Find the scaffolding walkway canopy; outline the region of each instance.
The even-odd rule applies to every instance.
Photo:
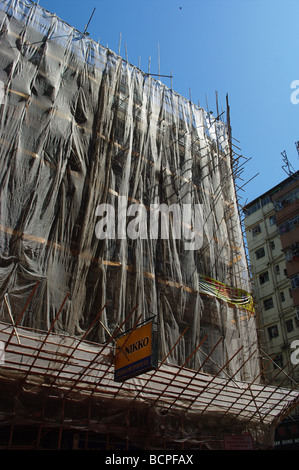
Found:
[[[244,429],[252,435],[256,446],[260,448],[271,446],[275,426],[299,403],[299,391],[258,384],[255,379],[250,383],[238,381],[223,374],[223,367],[218,374],[212,375],[188,368],[187,364],[180,366],[168,363],[167,359],[160,361],[157,369],[120,383],[114,381],[114,344],[95,344],[49,331],[45,333],[1,323],[0,339],[6,347],[0,369],[1,395],[0,424],[31,424],[65,426],[105,433],[116,426],[118,435],[123,438],[128,437],[139,448],[159,448],[163,441],[184,442],[184,446],[200,447],[203,442],[210,448],[219,447],[219,440],[230,431]],[[67,416],[67,402],[83,409],[89,404],[93,411],[84,417],[79,413],[80,419],[72,412]],[[56,404],[51,415],[38,407],[52,408],[46,403],[54,400]],[[215,424],[217,420],[219,436],[215,435]],[[10,404],[11,396],[16,398]]]

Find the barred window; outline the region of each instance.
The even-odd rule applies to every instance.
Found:
[[[272,326],[267,329],[268,331],[269,339],[271,339],[275,338],[279,336],[278,327],[277,325],[274,325]]]
[[[274,305],[272,297],[269,298],[265,300],[264,301],[264,306],[265,310],[268,310],[274,307]]]
[[[255,253],[256,258],[257,260],[265,256],[265,251],[263,246],[262,248],[258,249]]]

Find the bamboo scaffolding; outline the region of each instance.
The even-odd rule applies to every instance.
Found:
[[[217,393],[210,402],[203,410],[202,413],[204,413],[209,406],[213,403],[213,401],[217,399],[217,398],[220,394],[225,388],[226,387],[228,382],[233,379],[241,369],[245,366],[246,362],[248,362],[255,353],[257,351],[254,351],[243,363],[239,368],[228,381],[227,383],[224,383],[222,387],[222,388],[219,389]],[[243,348],[242,346],[228,362],[230,362]],[[210,386],[210,384],[208,385]]]
[[[28,376],[31,372],[43,348],[43,347],[47,341],[47,339],[49,336],[52,330],[62,311],[66,301],[69,296],[68,292],[65,297],[57,314],[53,320],[48,331],[43,340],[37,352],[36,356],[33,357],[33,360],[24,378],[23,377],[23,382],[25,382]]]
[[[75,391],[83,396],[91,398],[101,397],[110,400],[122,399],[129,391],[133,392],[132,400],[128,403],[130,407],[136,402],[142,391],[152,405],[164,409],[182,410],[196,412],[203,415],[213,403],[215,409],[219,409],[219,418],[224,419],[227,414],[235,419],[244,420],[249,423],[254,422],[257,414],[259,414],[258,421],[267,425],[275,419],[279,419],[281,408],[289,410],[299,399],[299,393],[288,389],[279,389],[265,385],[256,385],[252,387],[257,377],[243,389],[236,386],[233,380],[237,372],[229,380],[209,375],[184,368],[188,361],[199,348],[201,342],[185,362],[184,367],[175,366],[170,364],[165,367],[166,357],[155,372],[145,374],[138,379],[141,384],[141,389],[137,387],[134,379],[122,384],[122,389],[113,380],[113,375],[109,364],[102,364],[103,368],[100,374],[94,374],[90,364],[95,363],[95,358],[101,356],[102,348],[93,344],[92,350],[86,347],[84,342],[80,342],[80,346],[76,345],[66,346],[68,353],[62,361],[64,366],[60,370],[61,381],[57,386],[67,390],[63,395],[66,399],[70,399],[70,390]],[[8,367],[16,370],[26,366],[16,358],[24,356],[25,342],[32,341],[31,352],[27,354],[33,358],[33,362],[27,366],[28,370],[26,379],[33,378],[43,377],[43,372],[52,375],[48,363],[53,361],[53,354],[57,358],[54,349],[46,350],[46,346],[58,344],[54,341],[48,342],[49,333],[38,339],[20,329],[19,334],[23,344],[11,343],[8,352],[15,355],[16,360],[9,359]],[[89,356],[76,365],[76,382],[68,378],[67,364],[70,356],[74,357],[74,351],[86,354],[89,350]],[[105,387],[98,385],[101,374],[106,376]],[[6,328],[1,332],[8,337],[10,333]],[[267,404],[267,414],[263,410],[263,404]],[[38,357],[42,364],[35,364]],[[52,388],[44,384],[48,391]],[[86,374],[82,375],[82,366]],[[244,367],[246,360],[239,367]],[[53,369],[52,374],[58,373]],[[24,387],[28,380],[24,380]],[[181,335],[176,344],[181,340]]]
[[[72,387],[70,388],[69,393],[72,391],[77,384],[80,379],[86,372],[91,366],[93,364],[94,364],[97,358],[100,357],[104,350],[115,338],[121,329],[129,319],[132,315],[134,311],[138,308],[138,305],[134,307],[123,321],[119,327],[117,328],[113,334],[109,339],[106,345],[101,348],[101,349],[85,368],[82,371],[79,375],[77,379],[74,383]]]
[[[150,375],[143,385],[134,396],[133,400],[134,402],[143,391],[149,382],[154,379],[154,377],[156,374],[159,368],[165,363],[167,359],[171,354],[181,339],[185,334],[188,329],[188,327],[187,326],[177,339],[175,343],[167,354],[164,358],[159,364],[157,369]]]
[[[201,369],[198,369],[198,371],[194,374],[193,378],[190,378],[189,382],[186,382],[186,384],[184,388],[181,391],[173,402],[169,405],[168,410],[170,410],[185,392],[192,382],[192,380],[196,375],[199,371]],[[196,352],[208,337],[208,335],[206,335],[202,340],[196,349],[195,353]],[[203,366],[199,367],[201,368]]]
[[[55,384],[60,375],[69,363],[71,359],[79,348],[81,344],[87,337],[89,333],[93,327],[97,322],[106,306],[106,303],[101,309],[93,321],[89,326],[83,335],[77,343],[75,347],[71,350],[70,354],[68,354],[67,359],[64,363],[63,361],[62,367],[59,370],[55,376],[53,381],[50,387],[54,387]]]
[[[246,392],[251,389],[252,386],[264,372],[270,365],[273,361],[275,359],[271,359],[260,372],[247,386],[244,390],[242,394],[238,398],[236,402],[231,405],[234,406],[235,406],[238,400],[241,400]],[[250,403],[255,400],[252,398],[242,410],[243,413],[245,410],[250,404]],[[237,419],[241,412],[240,410],[239,413],[236,414],[234,418]],[[231,410],[227,410],[226,413],[227,413]]]
[[[128,336],[124,344],[120,349],[121,349],[125,357],[129,360],[127,357],[127,356],[124,351],[125,345],[133,332],[137,327],[140,319],[142,316],[142,314],[140,314],[134,324],[129,335]],[[95,394],[95,390],[101,385],[101,383],[106,375],[109,373],[110,365],[108,365],[107,369],[101,377],[99,381],[97,382],[93,388],[93,391],[91,392],[91,396],[94,392]],[[118,348],[120,347],[116,345],[117,349]],[[137,308],[137,307],[138,306],[134,307]]]
[[[210,352],[209,355],[206,355],[206,358],[201,365],[194,375],[193,377],[194,379],[203,367],[205,363],[209,360],[211,356],[217,347],[223,339],[223,337],[221,337],[214,346]],[[196,400],[196,398],[194,398],[193,402],[190,403],[187,409],[190,409]]]
[[[199,345],[195,347],[191,354],[187,357],[186,361],[181,365],[176,374],[171,381],[164,389],[154,402],[153,405],[157,404],[156,403],[162,395],[164,395],[166,391],[172,384],[175,379],[180,373],[180,371],[184,368],[191,358],[196,352],[207,337],[207,334],[203,339],[199,344]]]
[[[28,307],[31,300],[32,299],[39,284],[39,281],[37,281],[28,298],[22,311],[18,317],[15,323],[15,327],[16,329],[26,311]],[[6,342],[5,347],[6,349],[9,345],[14,331],[14,329]]]

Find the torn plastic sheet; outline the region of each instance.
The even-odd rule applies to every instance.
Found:
[[[200,276],[205,275],[229,286],[251,292],[234,183],[229,130],[227,125],[84,35],[39,6],[28,1],[4,0],[0,6],[0,79],[5,87],[0,113],[0,320],[10,322],[5,297],[9,300],[14,320],[21,314],[37,281],[39,287],[27,306],[19,326],[48,330],[62,305],[63,309],[54,330],[81,338],[104,305],[101,321],[91,331],[88,339],[101,343],[134,311],[125,329],[130,328],[139,316],[144,320],[155,315],[159,330],[159,358],[166,357],[187,325],[188,330],[169,359],[175,364],[182,364],[208,332],[208,343],[211,349],[220,337],[224,338],[221,348],[214,352],[215,363],[221,366],[243,345],[243,359],[249,358],[257,343],[255,318],[219,298],[202,295],[198,289]],[[185,251],[182,240],[123,239],[99,240],[95,233],[97,207],[104,202],[115,207],[120,196],[148,207],[152,203],[202,205],[204,220],[202,249]],[[258,376],[259,363],[257,359],[248,361],[238,373],[243,380]],[[205,356],[197,351],[189,365],[195,368],[204,362]],[[229,362],[230,371],[239,371],[238,359]],[[206,364],[207,371],[213,370],[212,364]]]

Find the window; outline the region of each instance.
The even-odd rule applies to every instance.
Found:
[[[262,201],[262,206],[264,206],[269,203],[272,202],[271,199],[271,197],[269,196],[267,196],[263,198]]]
[[[268,310],[274,307],[274,305],[272,297],[269,298],[265,300],[264,301],[264,306],[265,310]]]
[[[274,359],[273,364],[274,369],[281,368],[283,367],[283,358],[282,354],[277,354]]]
[[[290,278],[291,284],[292,289],[295,289],[299,287],[299,275],[296,275]]]
[[[261,286],[262,285],[270,280],[269,279],[268,271],[267,271],[263,273],[259,276],[259,280]]]
[[[268,332],[269,338],[270,340],[279,336],[278,330],[278,326],[277,325],[273,325],[275,326],[272,326],[268,328]]]
[[[294,191],[283,198],[283,199],[276,201],[275,206],[276,210],[279,210],[285,207],[290,204],[299,199],[299,193],[298,189],[295,189]]]
[[[270,226],[272,226],[276,224],[276,216],[274,215],[272,216],[270,216],[269,219]]]
[[[275,242],[274,241],[270,241],[269,244],[269,245],[272,251],[273,250],[275,249]]]
[[[252,236],[254,237],[259,234],[261,233],[261,228],[259,224],[257,225],[254,227],[253,226],[252,232]]]
[[[265,251],[263,246],[262,248],[261,248],[255,252],[256,258],[257,260],[265,256]]]
[[[279,226],[279,231],[280,235],[282,235],[292,230],[299,225],[299,216],[297,216],[292,219]]]
[[[292,261],[298,258],[299,252],[299,248],[298,243],[293,243],[290,250],[286,252],[285,253],[285,257],[286,261]]]
[[[280,266],[278,265],[276,265],[275,268],[276,275],[279,275],[280,271]]]
[[[244,212],[245,216],[248,216],[256,211],[261,207],[260,202],[258,202],[249,207],[245,209],[244,208]]]
[[[293,321],[291,318],[289,321],[288,319],[285,323],[287,332],[289,333],[293,331],[294,329]]]
[[[281,302],[284,302],[285,300],[285,295],[283,291],[282,292],[281,290],[280,295]]]

